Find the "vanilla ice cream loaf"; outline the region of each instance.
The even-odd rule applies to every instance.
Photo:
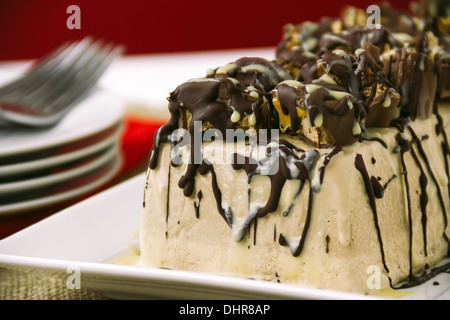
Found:
[[[345,147],[333,155],[334,149],[314,149],[299,140],[286,137],[279,145],[280,157],[287,143],[293,153],[291,161],[283,157],[289,172],[268,176],[232,166],[226,160],[234,154],[249,155],[251,147],[242,143],[227,148],[220,142],[203,143],[203,152],[213,156],[207,159],[214,165],[202,165],[195,179],[195,187],[191,196],[187,198],[178,184],[186,173],[187,165],[172,166],[170,158],[171,147],[168,142],[161,146],[158,165],[154,170],[149,170],[146,191],[146,205],[141,227],[141,264],[148,266],[230,275],[359,292],[369,292],[368,281],[372,270],[380,270],[382,287],[388,287],[435,264],[447,255],[449,231],[447,225],[449,207],[448,178],[442,148],[443,137],[436,135],[435,128],[439,121],[435,118],[417,122],[402,134],[393,128],[383,129],[375,135],[382,136],[385,145],[377,141],[366,141]],[[450,110],[445,110],[445,122],[450,121]]]
[[[245,57],[209,71],[206,75],[180,84],[168,97],[171,119],[155,133],[144,190],[144,206],[140,228],[140,265],[248,278],[369,294],[417,280],[417,275],[437,264],[449,254],[450,232],[448,224],[450,214],[449,145],[447,128],[450,121],[450,103],[442,98],[442,74],[445,48],[434,31],[419,29],[419,16],[412,19],[407,33],[388,23],[394,9],[382,7],[383,21],[393,28],[371,29],[357,25],[354,11],[346,11],[343,18],[329,19],[288,28],[273,61],[255,57]]]

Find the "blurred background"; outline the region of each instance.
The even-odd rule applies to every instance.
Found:
[[[257,1],[228,0],[224,1],[200,0],[183,1],[179,0],[166,1],[136,0],[119,1],[93,0],[0,0],[0,60],[31,59],[40,57],[67,40],[79,39],[87,35],[119,42],[126,45],[128,54],[156,53],[275,46],[280,39],[283,25],[287,23],[299,23],[307,20],[317,21],[324,16],[337,17],[345,5],[353,5],[364,9],[378,1],[361,0],[309,1],[296,0],[274,1],[269,2]],[[67,29],[66,22],[71,14],[65,12],[70,5],[77,5],[81,12],[81,29]],[[409,10],[411,0],[391,0],[391,5],[399,9]]]

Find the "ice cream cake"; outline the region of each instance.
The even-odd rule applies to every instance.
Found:
[[[448,95],[449,19],[429,12],[433,5],[443,5],[439,0],[426,5],[418,4],[415,16],[381,5],[381,26],[370,28],[365,24],[367,13],[355,8],[346,8],[341,17],[287,26],[272,61],[256,57],[245,57],[208,71],[206,75],[182,83],[167,97],[171,119],[155,133],[144,190],[144,208],[140,227],[141,265],[202,272],[363,293],[371,293],[415,280],[417,275],[437,264],[449,254],[450,231],[448,225],[450,207],[449,148],[447,128],[450,121],[450,103],[445,100]]]

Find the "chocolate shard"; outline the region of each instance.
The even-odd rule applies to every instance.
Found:
[[[450,36],[442,36],[437,39],[435,38],[431,41],[427,43],[433,43],[431,50],[435,53],[434,60],[438,68],[439,77],[437,87],[437,91],[440,98],[450,98]],[[449,26],[450,24],[450,18],[449,20]],[[450,31],[447,33],[450,34]]]
[[[367,128],[372,127],[381,127],[388,128],[392,120],[396,118],[398,106],[400,104],[401,98],[400,94],[391,88],[387,88],[377,87],[376,92],[370,102],[368,106],[368,112],[365,118],[365,124]]]
[[[400,117],[405,118],[410,118],[411,120],[428,118],[432,114],[437,90],[439,71],[435,63],[430,56],[423,52],[418,52],[412,49],[408,46],[405,46],[400,49],[395,50],[390,54],[383,57],[385,69],[388,79],[393,86],[401,94],[400,113]]]
[[[276,60],[277,64],[287,71],[294,79],[298,77],[300,73],[300,71],[304,65],[310,62],[315,62],[318,58],[316,54],[306,50],[300,46],[296,46],[291,49],[281,49],[277,51],[276,56]]]
[[[418,0],[413,7],[414,15],[421,18],[434,17],[447,17],[450,11],[450,4],[448,0]]]
[[[439,78],[437,91],[438,91],[440,98],[450,98],[450,53],[446,53],[446,57],[444,58],[439,57],[437,62],[439,65]]]
[[[366,127],[388,127],[393,119],[396,117],[401,98],[400,94],[393,88],[384,71],[383,64],[380,59],[380,51],[378,47],[369,43],[365,43],[364,48],[357,50],[355,63],[356,67],[355,72],[359,79],[361,85],[362,101],[366,108],[367,114],[365,118],[365,123]]]

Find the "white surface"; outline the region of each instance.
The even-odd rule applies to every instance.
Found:
[[[261,299],[265,298],[274,299],[370,299],[374,297],[268,282],[226,277],[195,273],[112,264],[111,261],[127,253],[130,245],[137,245],[136,231],[139,225],[142,207],[142,191],[146,175],[143,173],[127,181],[73,206],[9,237],[0,242],[0,267],[16,269],[24,269],[30,272],[50,272],[55,275],[66,278],[72,274],[70,267],[79,268],[81,275],[81,283],[83,287],[97,290],[110,297],[123,298],[223,299],[238,298]],[[418,292],[407,299],[450,299],[450,275],[442,274],[418,288],[410,289]],[[432,281],[438,281],[441,285],[433,286]]]
[[[121,125],[118,125],[116,131],[112,134],[104,139],[96,143],[64,154],[41,158],[29,161],[0,166],[0,178],[5,177],[11,177],[24,174],[61,165],[70,162],[84,158],[102,150],[118,142],[119,135],[121,131]]]

